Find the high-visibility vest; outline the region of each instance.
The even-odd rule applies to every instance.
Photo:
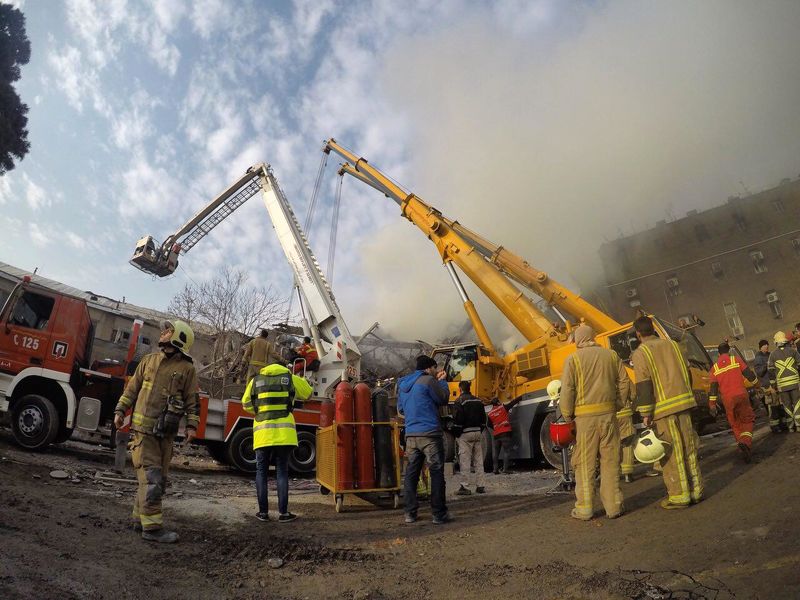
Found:
[[[493,433],[495,436],[507,433],[511,433],[512,427],[509,420],[509,413],[503,404],[500,404],[489,410],[488,417],[492,424],[493,428]]]
[[[681,382],[669,382],[672,386],[668,392],[667,383],[659,371],[657,361],[650,347],[643,342],[636,351],[641,351],[647,362],[652,379],[655,396],[655,407],[653,413],[655,419],[689,409],[694,408],[696,404],[690,380],[690,376],[678,344],[672,340],[666,340],[671,347],[680,373]],[[649,407],[639,406],[640,412],[646,414]]]
[[[800,382],[800,375],[798,372],[798,367],[794,356],[789,355],[783,358],[779,358],[774,361],[776,386],[779,391],[787,390],[796,388]]]
[[[295,391],[292,381],[292,375],[286,368],[279,365],[271,365],[261,370],[254,378],[250,387],[250,394],[244,398],[243,407],[254,414],[253,433],[254,449],[262,447],[284,445],[297,446],[298,442],[295,422],[292,412]]]

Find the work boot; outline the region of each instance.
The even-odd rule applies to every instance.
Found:
[[[624,474],[623,477],[623,479],[625,483],[631,483],[633,482],[633,478],[631,474]]]
[[[661,499],[660,506],[666,510],[683,509],[688,508],[690,504],[677,504],[670,502],[668,498]]]
[[[486,492],[485,487],[481,486],[477,486],[475,492],[477,494],[485,494]]]
[[[446,524],[452,521],[452,516],[451,518],[448,512],[440,516],[434,516],[431,522],[435,525],[439,525]]]
[[[588,521],[592,519],[593,515],[585,515],[578,512],[577,509],[573,508],[571,512],[571,517],[582,521]]]
[[[417,514],[407,513],[405,515],[404,522],[407,524],[412,524],[416,522],[417,520]]]
[[[493,472],[494,475],[499,475],[500,473],[501,472],[497,469],[494,469]]]
[[[176,532],[167,530],[162,528],[163,529],[151,530],[146,530],[142,531],[142,539],[160,543],[174,543],[178,541],[178,535]]]
[[[472,494],[472,492],[462,484],[461,484],[459,488],[456,493],[456,495],[460,495],[467,496]]]
[[[741,451],[744,462],[749,464],[752,459],[751,448],[745,444],[740,442],[738,445],[740,451]]]
[[[298,518],[297,517],[296,515],[290,512],[286,512],[288,513],[280,514],[278,519],[279,523],[283,523],[290,522]]]

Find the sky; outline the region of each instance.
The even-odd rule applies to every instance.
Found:
[[[82,289],[162,310],[185,284],[209,280],[224,264],[247,271],[253,284],[269,285],[288,298],[292,278],[262,203],[254,198],[184,256],[174,277],[155,280],[127,264],[137,240],[148,233],[161,241],[254,163],[269,162],[296,212],[304,220],[320,161],[322,141],[332,136],[447,215],[517,253],[561,282],[588,289],[599,277],[598,247],[605,241],[723,202],[730,196],[767,188],[800,171],[800,3],[788,1],[605,1],[509,0],[497,3],[456,0],[383,1],[131,0],[13,1],[25,14],[33,55],[16,88],[29,107],[30,154],[0,180],[0,260]],[[354,179],[344,179],[332,286],[344,317],[355,336],[375,321],[397,338],[435,340],[459,327],[465,319],[460,300],[433,245],[383,196]],[[338,160],[330,157],[309,238],[321,265],[326,266]],[[465,281],[496,342],[507,347],[517,339],[505,320]]]

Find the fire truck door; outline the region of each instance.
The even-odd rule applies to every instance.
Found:
[[[55,311],[56,300],[52,297],[26,290],[16,300],[7,314],[3,315],[3,321],[0,325],[0,371],[15,374],[28,367],[43,367],[46,355],[50,348],[50,329],[48,325]]]

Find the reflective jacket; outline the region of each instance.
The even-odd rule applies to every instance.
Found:
[[[259,367],[264,367],[273,362],[277,361],[278,357],[273,348],[273,346],[266,338],[260,337],[256,337],[246,345],[243,359],[248,362],[250,366]]]
[[[562,385],[559,407],[566,421],[570,421],[579,416],[590,416],[614,413],[623,408],[628,396],[629,379],[624,365],[617,354],[613,351],[593,344],[579,348],[565,360],[563,372],[561,377]]]
[[[744,385],[745,378],[749,381],[755,381],[755,374],[734,355],[726,354],[721,354],[709,372],[710,382],[709,403],[715,403],[720,394],[725,398],[730,399],[742,395],[747,395],[747,391]]]
[[[676,342],[655,337],[647,337],[633,353],[631,357],[634,369],[634,377],[636,381],[637,409],[643,417],[647,416],[657,419],[697,407],[686,362]]]
[[[298,441],[295,422],[292,412],[295,397],[301,400],[309,398],[313,391],[306,379],[291,374],[287,368],[280,365],[274,364],[265,367],[248,383],[242,399],[242,406],[245,411],[254,415],[253,430],[253,449],[270,446],[298,446]]]
[[[800,356],[797,351],[792,345],[788,343],[777,348],[770,355],[768,362],[769,377],[773,387],[779,391],[789,391],[798,389],[800,386],[800,377],[798,374],[798,365],[800,362]]]
[[[183,404],[183,410],[187,420],[187,427],[197,428],[199,420],[199,387],[195,368],[190,357],[177,351],[170,355],[160,352],[147,354],[139,364],[134,374],[129,381],[115,409],[116,413],[123,416],[129,407],[133,406],[131,430],[152,435],[159,417],[166,408],[168,400],[172,398],[173,403]]]

